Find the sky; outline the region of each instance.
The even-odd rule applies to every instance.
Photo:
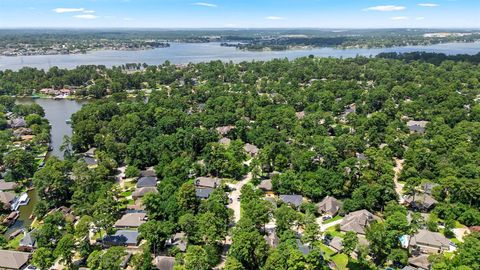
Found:
[[[480,0],[197,0],[39,0],[0,0],[0,28],[170,28],[414,28],[480,28]]]

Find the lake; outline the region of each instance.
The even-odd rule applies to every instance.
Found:
[[[17,70],[25,66],[47,69],[53,66],[70,69],[80,65],[94,65],[119,66],[126,63],[146,63],[152,65],[162,64],[167,60],[174,64],[186,64],[191,62],[195,63],[216,60],[239,62],[243,61],[262,60],[270,60],[276,58],[285,58],[292,59],[312,55],[320,57],[330,57],[345,58],[359,56],[375,56],[382,52],[404,52],[421,51],[442,53],[449,54],[477,54],[480,50],[480,43],[476,43],[449,43],[425,46],[413,46],[386,48],[360,49],[346,49],[324,48],[301,49],[282,51],[245,51],[239,50],[233,47],[221,47],[219,43],[172,43],[170,48],[160,48],[151,50],[135,51],[111,51],[107,50],[93,51],[86,54],[66,55],[50,55],[7,57],[0,57],[0,70],[8,69]]]
[[[87,103],[89,101],[79,100],[72,100],[64,99],[60,100],[46,99],[18,98],[16,102],[19,104],[29,104],[36,103],[43,107],[45,114],[45,118],[49,120],[51,127],[51,146],[54,148],[50,154],[58,157],[63,159],[63,154],[60,150],[60,146],[62,145],[64,136],[66,135],[71,136],[72,132],[71,126],[66,123],[66,119],[70,119],[71,115],[81,109],[83,104]]]

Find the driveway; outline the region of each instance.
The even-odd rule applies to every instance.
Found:
[[[316,219],[318,224],[319,224],[321,233],[322,232],[325,232],[328,228],[333,227],[339,224],[343,221],[343,218],[329,223],[323,224],[323,220],[322,217],[320,217]]]
[[[399,203],[403,203],[404,200],[402,194],[403,196],[403,189],[404,185],[398,182],[398,179],[403,169],[403,166],[404,160],[399,159],[395,159],[395,164],[396,166],[394,168],[395,175],[394,176],[395,190],[399,197]]]

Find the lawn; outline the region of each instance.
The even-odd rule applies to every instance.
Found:
[[[333,227],[327,228],[326,232],[327,232],[333,236],[335,237],[336,236],[342,238],[344,237],[344,234],[341,232],[336,230],[334,225]]]
[[[24,236],[23,232],[16,237],[8,242],[7,246],[5,247],[8,249],[16,250],[19,247],[20,241]]]
[[[332,222],[337,221],[343,218],[341,217],[343,216],[338,215],[334,217],[325,221],[322,221],[323,224],[327,224]]]
[[[332,257],[332,261],[336,264],[337,268],[337,269],[342,270],[348,269],[347,267],[349,260],[348,256],[344,254],[338,254]]]
[[[465,228],[466,226],[461,224],[459,221],[455,221],[455,228],[459,229],[460,228]]]
[[[323,244],[319,244],[319,247],[325,256],[327,260],[328,259],[331,258],[334,253],[335,255],[335,253],[332,249],[327,246]]]

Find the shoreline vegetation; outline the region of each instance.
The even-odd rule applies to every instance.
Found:
[[[124,31],[113,31],[109,32],[80,30],[76,32],[64,32],[60,31],[46,32],[38,31],[33,33],[27,30],[13,33],[8,30],[0,30],[0,56],[10,57],[21,56],[48,55],[64,55],[83,54],[99,50],[118,50],[122,51],[141,50],[147,50],[170,47],[170,42],[201,43],[220,42],[220,46],[227,47],[234,47],[240,50],[251,51],[280,51],[319,48],[358,49],[387,48],[397,47],[431,45],[458,42],[470,43],[480,41],[480,32],[470,31],[417,29],[413,32],[406,29],[398,29],[386,32],[382,30],[347,30],[339,32],[324,30],[279,30],[227,30],[153,31],[140,32]],[[28,38],[29,35],[34,35],[35,39]]]

